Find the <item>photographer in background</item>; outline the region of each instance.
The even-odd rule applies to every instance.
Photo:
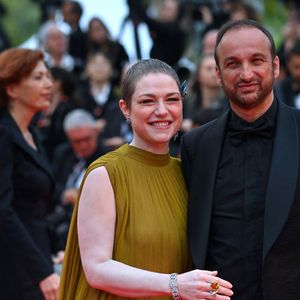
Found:
[[[189,29],[189,34],[187,44],[187,48],[185,52],[185,56],[193,62],[197,64],[199,56],[203,49],[203,42],[204,38],[208,32],[212,32],[214,30],[218,30],[225,22],[229,20],[232,3],[238,2],[236,0],[181,0],[181,3],[184,10],[183,12],[185,20],[185,27]]]
[[[50,20],[54,20],[55,18],[56,13],[58,12],[62,4],[62,0],[31,0],[34,2],[39,6],[41,13],[40,20],[40,24],[42,24]]]
[[[178,0],[163,0],[159,8],[157,17],[151,17],[146,12],[146,8],[140,0],[128,0],[129,10],[130,11],[129,15],[132,21],[136,24],[140,22],[144,22],[148,26],[153,43],[150,53],[151,58],[157,58],[167,63],[176,69],[177,68],[177,64],[184,52],[186,45],[186,35],[180,22],[181,20],[181,8]]]
[[[296,41],[296,40],[300,39],[300,4],[295,0],[286,0],[282,1],[287,8],[288,12],[287,20],[282,28],[283,38],[278,48],[277,53],[280,59],[281,64],[280,65],[280,80],[284,80],[287,75],[288,77],[289,73],[286,58],[287,54],[291,49]]]
[[[83,46],[86,42],[86,34],[82,30],[80,24],[80,20],[83,13],[83,9],[81,4],[77,1],[70,1],[64,0],[62,3],[61,9],[63,16],[63,20],[70,26],[71,30],[69,38],[69,52],[74,58],[78,59],[83,63],[84,63],[86,56],[85,48]]]

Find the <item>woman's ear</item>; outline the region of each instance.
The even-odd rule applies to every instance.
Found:
[[[6,92],[8,96],[12,99],[15,99],[17,94],[16,85],[12,84],[9,84],[6,88]]]
[[[119,107],[123,114],[126,119],[130,118],[130,113],[129,108],[126,102],[122,99],[119,102]]]

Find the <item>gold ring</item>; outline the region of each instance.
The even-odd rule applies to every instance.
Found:
[[[218,282],[212,282],[210,285],[211,290],[208,292],[212,295],[213,295],[217,294],[218,290],[219,290],[220,286]]]

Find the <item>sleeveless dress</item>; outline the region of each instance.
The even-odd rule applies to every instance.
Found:
[[[174,272],[181,273],[190,269],[186,232],[187,194],[183,177],[181,171],[180,160],[167,155],[154,154],[126,144],[118,149],[101,157],[91,164],[86,173],[85,178],[90,171],[100,166],[104,166],[107,170],[115,195],[116,209],[117,214],[114,240],[113,259],[135,267],[151,271],[170,274]],[[77,223],[78,201],[75,206],[71,223],[62,272],[59,299],[67,300],[130,299],[113,295],[90,287],[87,282],[82,268],[78,246]],[[172,297],[152,297],[142,299],[172,299]]]

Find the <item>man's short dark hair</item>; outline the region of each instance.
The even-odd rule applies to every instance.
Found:
[[[259,23],[253,20],[248,19],[244,19],[242,20],[230,21],[224,24],[220,29],[217,36],[216,41],[214,52],[215,60],[218,67],[219,65],[219,58],[217,52],[218,45],[219,45],[224,35],[228,32],[232,30],[235,30],[243,28],[255,28],[261,31],[268,39],[270,43],[271,49],[271,55],[274,60],[276,53],[274,39],[269,31]]]

